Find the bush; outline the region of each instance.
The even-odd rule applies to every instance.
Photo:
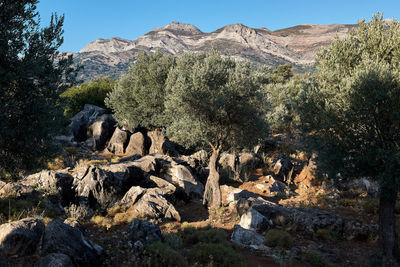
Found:
[[[316,232],[316,237],[321,240],[328,242],[335,242],[339,240],[339,234],[331,230],[327,229],[318,229]]]
[[[316,252],[311,250],[307,250],[309,251],[304,252],[302,257],[304,261],[308,262],[311,266],[318,267],[324,267],[335,266],[330,262],[328,261],[319,254]]]
[[[98,106],[104,108],[106,108],[104,101],[108,93],[114,88],[115,82],[111,78],[107,77],[100,77],[88,83],[84,83],[80,85],[69,88],[65,92],[61,94],[61,97],[67,99],[68,103],[64,110],[64,115],[68,116],[72,116],[82,110],[85,104],[90,104]]]
[[[146,262],[151,264],[148,266],[188,266],[188,263],[184,257],[179,253],[175,250],[171,248],[168,244],[158,241],[148,245],[145,249],[146,253],[149,257]]]
[[[184,243],[188,245],[200,243],[200,242],[205,243],[217,243],[226,244],[228,243],[227,239],[227,235],[225,231],[220,229],[213,229],[199,230],[194,228],[188,227],[183,230],[183,235]]]
[[[272,229],[267,232],[265,242],[266,245],[271,247],[275,247],[277,246],[285,248],[291,248],[293,245],[293,240],[291,236],[288,232],[281,230],[276,229]]]
[[[237,253],[231,246],[223,244],[205,243],[199,243],[194,245],[191,249],[187,254],[189,261],[194,264],[197,263],[201,265],[208,266],[227,266],[231,267],[236,266],[245,266],[244,260],[241,254]]]

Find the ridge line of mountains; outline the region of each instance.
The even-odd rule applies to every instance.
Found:
[[[116,78],[128,69],[131,63],[135,61],[136,56],[141,50],[150,52],[159,49],[164,52],[175,55],[189,51],[196,52],[207,51],[215,47],[224,55],[229,55],[239,59],[246,59],[254,62],[268,65],[272,67],[287,63],[291,64],[300,72],[310,69],[315,57],[317,50],[327,46],[333,41],[335,37],[342,38],[358,26],[354,24],[331,24],[327,25],[313,24],[303,24],[288,28],[272,31],[265,28],[253,28],[240,24],[234,24],[228,25],[209,33],[203,32],[193,25],[176,22],[173,22],[162,27],[156,28],[133,41],[116,37],[109,39],[98,39],[88,44],[77,53],[73,53],[76,63],[81,64],[84,68],[80,73],[80,78],[84,80],[90,80],[102,75],[106,75]]]

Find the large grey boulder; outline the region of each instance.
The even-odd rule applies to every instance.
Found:
[[[50,171],[52,170],[45,170],[25,177],[22,181],[23,184],[37,188],[43,191],[48,194],[61,194],[62,204],[65,205],[74,199],[74,192],[72,188],[73,178],[70,173],[66,170]]]
[[[189,167],[175,163],[176,162],[172,162],[163,165],[163,169],[165,170],[163,177],[164,179],[173,184],[178,188],[179,188],[185,192],[187,196],[192,197],[202,198],[204,193],[204,188],[203,184],[199,181],[197,179],[192,173]]]
[[[57,220],[52,220],[47,226],[43,238],[42,250],[41,251],[42,257],[52,253],[60,253],[69,256],[73,263],[79,266],[101,266],[102,260],[101,254],[102,252],[102,248],[90,241],[85,239],[81,231],[77,228],[72,227]]]
[[[178,221],[182,220],[178,212],[172,204],[164,197],[164,193],[161,189],[157,188],[142,188],[138,186],[134,186],[127,192],[119,203],[127,208],[133,207],[129,210],[141,217],[151,219],[169,219]]]
[[[130,239],[132,243],[137,243],[135,242],[140,241],[143,245],[148,244],[150,244],[154,242],[163,240],[163,235],[162,237],[161,231],[158,225],[155,224],[150,222],[137,219],[133,219],[128,226],[128,231],[129,239]]]
[[[51,253],[41,258],[35,263],[34,267],[75,267],[70,257],[64,254],[60,253]]]
[[[117,154],[121,154],[125,153],[125,149],[127,146],[129,141],[130,133],[121,129],[117,127],[114,132],[107,146],[107,150],[112,153]]]
[[[10,182],[8,183],[1,183],[0,186],[0,199],[3,198],[16,197],[16,198],[33,193],[34,191],[33,187],[19,182]]]
[[[39,249],[40,243],[45,227],[42,221],[38,219],[32,218],[26,218],[21,220],[8,223],[0,225],[0,255],[7,257],[21,257],[25,256],[32,255]]]
[[[98,204],[102,207],[107,207],[108,205],[118,201],[118,198],[128,191],[130,187],[139,181],[144,179],[143,172],[138,167],[134,166],[128,162],[111,164],[103,166],[95,166],[91,165],[82,167],[77,170],[74,176],[73,186],[76,193],[80,200],[87,202],[91,208],[96,208]]]
[[[264,244],[265,240],[264,236],[261,235],[251,230],[245,229],[238,225],[235,225],[231,237],[231,241],[237,245],[243,247],[259,250],[269,251],[270,249],[266,246]]]
[[[267,218],[260,213],[256,210],[255,209],[251,209],[244,213],[241,217],[240,222],[240,226],[245,229],[253,230],[258,231],[263,231],[268,229],[270,224]]]
[[[294,164],[288,159],[277,159],[274,163],[273,167],[275,175],[279,180],[289,184],[292,182],[294,168]]]
[[[89,125],[87,130],[87,134],[88,138],[93,138],[94,141],[93,150],[98,151],[100,151],[104,149],[108,140],[110,139],[113,134],[116,127],[116,121],[112,115],[110,114],[103,114],[95,119],[94,122]]]
[[[86,104],[83,110],[78,113],[73,117],[71,122],[69,126],[68,127],[74,137],[74,141],[80,142],[84,141],[88,138],[87,134],[88,130],[88,126],[92,124],[98,117],[108,112],[105,109],[98,107],[94,105]]]
[[[130,155],[138,154],[139,155],[144,156],[146,153],[146,137],[140,132],[136,132],[130,136],[129,142],[125,150],[125,154]]]

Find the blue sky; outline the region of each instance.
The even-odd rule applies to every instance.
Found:
[[[362,1],[354,0],[319,1],[315,0],[244,0],[240,1],[234,0],[178,0],[174,1],[148,0],[137,1],[129,0],[40,0],[38,7],[43,26],[47,25],[52,12],[65,15],[64,32],[64,43],[60,50],[76,52],[83,48],[86,44],[99,38],[107,38],[118,37],[133,40],[154,28],[159,27],[174,21],[193,24],[205,32],[210,32],[228,24],[239,23],[256,28],[265,27],[271,30],[276,30],[305,23],[322,24],[331,24],[335,23],[346,24],[356,23],[361,18],[370,19],[372,15],[379,11],[383,12],[385,18],[393,18],[400,19],[400,0],[366,0]]]

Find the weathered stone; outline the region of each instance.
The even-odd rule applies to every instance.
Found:
[[[103,150],[105,147],[107,142],[111,137],[113,135],[116,123],[115,119],[114,118],[111,114],[103,114],[94,120],[94,122],[90,124],[87,130],[87,134],[88,138],[92,138],[94,139],[94,143],[93,150],[98,151]]]
[[[88,126],[94,122],[98,117],[108,112],[104,109],[93,105],[87,104],[86,103],[83,110],[78,113],[72,118],[72,122],[71,123],[68,127],[70,130],[73,136],[75,141],[80,142],[84,141],[88,138],[87,134],[87,130]]]
[[[95,246],[84,237],[82,233],[78,228],[72,227],[57,220],[52,220],[47,226],[43,237],[43,241],[41,253],[44,256],[51,253],[60,253],[69,256],[78,266],[101,266],[102,258],[99,252],[98,245]]]
[[[218,163],[221,167],[221,171],[223,171],[228,172],[232,174],[235,172],[236,168],[236,156],[233,154],[225,152],[222,152],[220,156],[218,162]]]
[[[8,257],[19,257],[31,255],[35,253],[40,245],[40,243],[45,227],[42,221],[38,219],[32,218],[26,218],[21,220],[8,223],[0,225],[0,255]]]
[[[185,192],[187,196],[191,196],[195,197],[202,198],[204,193],[204,187],[193,175],[189,168],[185,166],[177,164],[173,162],[170,164],[166,164],[163,166],[166,170],[163,176],[165,180],[171,183],[180,188]]]
[[[268,219],[257,211],[253,209],[250,209],[245,213],[241,216],[240,225],[242,228],[247,229],[258,231],[263,231],[268,229],[269,225]]]
[[[33,193],[34,189],[30,186],[17,182],[12,182],[8,183],[4,183],[3,185],[0,185],[0,198],[3,198],[16,197],[16,198]]]
[[[133,244],[134,243],[138,241],[139,241],[144,245],[153,243],[154,242],[163,240],[163,237],[160,230],[159,226],[153,223],[146,221],[135,219],[131,221],[128,227],[128,232],[129,238]]]
[[[69,202],[73,200],[74,196],[74,192],[72,188],[73,178],[67,170],[63,170],[53,171],[46,170],[41,172],[30,175],[23,179],[22,183],[30,186],[38,188],[45,192],[49,194],[61,194],[62,203],[65,207]]]
[[[168,195],[172,194],[176,192],[176,188],[174,185],[163,179],[152,175],[150,175],[148,179],[154,183],[157,187],[159,189],[162,191],[163,195]]]
[[[223,185],[220,187],[223,195],[224,195],[228,205],[231,202],[240,200],[241,199],[247,199],[251,197],[257,198],[259,196],[256,194],[246,190],[233,187],[225,185]]]
[[[136,183],[138,183],[145,178],[142,171],[137,167],[127,162],[122,163],[116,163],[105,165],[100,167],[91,165],[79,168],[74,176],[73,186],[78,197],[83,201],[87,202],[89,206],[94,208],[98,205],[105,207],[110,204],[117,201],[119,196],[127,192],[130,187]]]
[[[263,162],[262,158],[258,155],[254,153],[253,153],[244,152],[239,155],[239,169],[247,168],[248,169],[255,169],[260,167],[263,163]]]
[[[158,188],[151,188],[147,189],[135,186],[128,191],[120,202],[120,204],[126,206],[127,208],[131,207],[130,211],[142,217],[150,219],[170,219],[180,221],[180,216],[173,205],[163,196],[163,191]]]
[[[294,169],[294,166],[292,162],[288,159],[278,159],[274,164],[273,166],[274,172],[276,176],[279,180],[289,184],[292,182],[292,178]]]
[[[266,246],[264,244],[265,240],[264,236],[261,235],[251,230],[245,229],[238,225],[235,225],[231,237],[231,241],[237,245],[242,247],[251,248],[259,250],[267,251],[271,250]]]
[[[110,152],[116,154],[121,154],[125,153],[125,149],[128,144],[129,140],[129,132],[123,130],[117,127],[114,132],[108,144],[107,149]]]
[[[146,140],[144,135],[140,132],[136,132],[130,136],[130,139],[128,144],[125,150],[125,154],[130,155],[138,154],[142,156],[144,156],[146,153]]]
[[[34,266],[37,267],[75,267],[70,257],[64,254],[60,253],[52,253],[40,258],[35,264]]]
[[[314,185],[318,184],[319,182],[317,179],[315,169],[316,171],[316,165],[314,161],[315,156],[314,156],[312,157],[311,157],[307,165],[303,167],[303,168],[299,175],[297,175],[294,179],[294,184],[298,187],[303,189],[307,189]]]

